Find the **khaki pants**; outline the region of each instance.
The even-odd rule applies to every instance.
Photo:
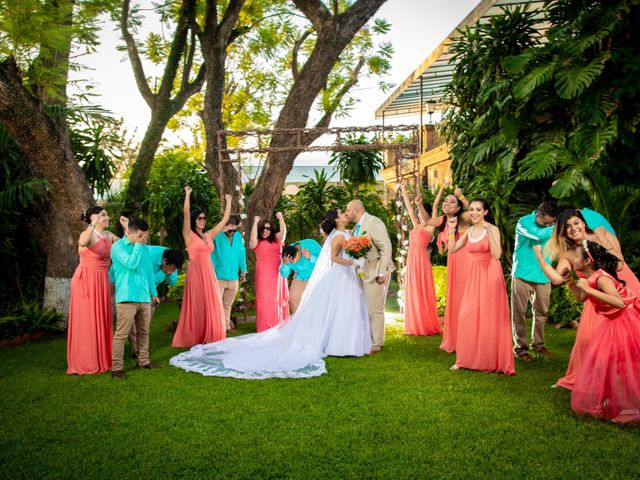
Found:
[[[150,320],[150,303],[132,302],[124,302],[116,304],[116,313],[117,317],[116,326],[116,331],[114,335],[112,359],[113,363],[112,370],[116,371],[124,369],[124,348],[125,342],[133,324],[136,326],[137,360],[139,366],[143,366],[150,363],[149,354],[149,331],[148,331]]]
[[[218,283],[225,314],[226,329],[230,330],[233,326],[231,322],[231,314],[232,308],[238,289],[238,280],[222,280],[218,279]]]
[[[137,354],[138,349],[137,344],[137,334],[135,322],[133,322],[128,336],[129,344],[130,342],[132,352]],[[153,317],[155,312],[156,306],[150,303],[150,312],[149,325],[148,329],[150,332],[150,322]]]
[[[528,343],[528,337],[525,322],[526,312],[530,301],[533,306],[533,318],[531,335],[532,339],[531,348],[534,351],[539,350],[545,347],[544,334],[544,327],[547,319],[550,303],[551,283],[544,284],[531,282],[512,277],[511,296],[511,315],[512,333],[514,345],[514,352],[518,355],[522,355],[528,352],[529,348]]]
[[[308,282],[295,279],[293,279],[289,288],[289,302],[290,314],[293,314],[298,308],[300,304],[301,298]]]
[[[382,347],[384,343],[385,324],[384,311],[388,285],[388,278],[384,285],[380,285],[375,280],[372,282],[363,282],[364,292],[367,304],[371,329],[372,346],[374,349]]]

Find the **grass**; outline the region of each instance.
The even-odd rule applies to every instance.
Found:
[[[62,337],[0,350],[0,478],[108,478],[112,479],[197,478],[588,478],[639,478],[640,430],[577,417],[570,410],[568,392],[548,388],[564,371],[575,332],[549,328],[548,347],[559,355],[531,364],[516,363],[516,377],[465,371],[450,371],[454,358],[438,349],[440,338],[403,337],[400,326],[388,326],[386,347],[381,354],[363,358],[327,358],[328,374],[318,378],[253,381],[205,377],[168,366],[169,359],[177,352],[170,347],[171,334],[166,327],[178,314],[175,305],[162,305],[154,317],[151,335],[152,359],[164,367],[158,370],[133,370],[134,360],[127,360],[128,380],[114,380],[107,374],[92,376],[66,376],[65,341]],[[254,326],[247,324],[240,328],[246,333]]]

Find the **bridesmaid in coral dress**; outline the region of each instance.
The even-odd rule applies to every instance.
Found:
[[[603,246],[611,253],[618,258],[618,277],[625,282],[627,289],[633,292],[636,296],[640,296],[640,283],[628,266],[624,262],[619,242],[616,237],[601,227],[592,231],[587,225],[580,211],[576,209],[567,209],[558,216],[554,230],[546,251],[557,264],[555,269],[544,261],[542,249],[538,246],[534,248],[538,260],[544,273],[554,285],[559,285],[570,278],[570,273],[573,269],[576,256],[576,248],[586,240],[592,240]],[[581,366],[583,357],[593,337],[594,333],[607,318],[597,312],[591,298],[587,297],[584,302],[576,337],[565,376],[558,380],[554,386],[571,390]],[[581,272],[576,273],[582,277]]]
[[[501,253],[499,229],[485,221],[485,216],[490,212],[486,201],[477,198],[469,204],[469,213],[473,225],[456,241],[453,235],[449,234],[449,250],[454,253],[466,244],[470,258],[466,274],[466,284],[463,295],[464,299],[460,306],[456,344],[456,364],[451,368],[455,370],[462,368],[475,370],[499,372],[509,375],[515,374],[512,344],[509,304],[501,265],[499,260]],[[456,227],[456,219],[449,221],[450,232]]]
[[[585,241],[583,247],[578,248],[573,267],[584,274],[584,278],[579,280],[576,285],[570,284],[570,288],[576,297],[581,300],[590,299],[594,306],[595,311],[606,319],[594,333],[591,341],[584,355],[572,389],[571,406],[575,413],[589,415],[619,423],[640,424],[640,301],[637,295],[625,287],[617,275],[618,258],[595,242]]]
[[[260,222],[260,217],[255,216],[250,238],[249,248],[254,251],[256,258],[255,274],[256,324],[256,331],[261,332],[282,323],[289,315],[288,303],[289,299],[287,281],[279,275],[279,270],[281,263],[282,248],[286,237],[286,225],[281,212],[277,212],[276,216],[279,221],[279,232],[275,232],[269,221]]]
[[[404,334],[409,335],[420,335],[427,336],[441,333],[437,311],[436,298],[432,268],[429,252],[429,246],[433,238],[435,227],[426,224],[423,220],[429,220],[421,215],[422,221],[415,213],[403,182],[401,188],[403,199],[413,225],[410,236],[405,279],[405,304],[404,311],[405,321]],[[419,196],[416,202],[423,203]]]
[[[109,277],[110,254],[112,243],[120,239],[106,230],[109,224],[109,218],[103,207],[91,207],[80,217],[90,226],[79,236],[78,247],[80,261],[71,282],[67,351],[67,374],[92,374],[106,372],[112,368],[112,315],[111,292]]]
[[[455,252],[447,251],[447,287],[443,339],[439,348],[451,354],[456,351],[456,342],[458,327],[459,310],[462,302],[466,279],[466,270],[470,261],[470,257],[466,246]],[[469,205],[460,188],[456,188],[453,194],[447,195],[442,205],[443,216],[432,218],[429,224],[437,227],[437,246],[442,253],[447,247],[449,236],[453,235],[453,239],[458,239],[468,227],[470,222],[469,214],[463,210]],[[445,186],[442,186],[434,202],[434,211],[437,211]],[[456,227],[450,231],[448,220],[456,220]]]
[[[212,239],[221,232],[227,223],[231,213],[231,195],[225,195],[225,208],[222,220],[209,231],[205,231],[206,221],[206,215],[198,209],[190,212],[190,205],[191,187],[187,186],[185,190],[185,199],[183,209],[183,234],[189,257],[189,261],[187,269],[182,303],[178,325],[172,343],[172,347],[190,347],[194,345],[215,342],[226,338],[226,324],[225,315],[218,284],[210,257],[214,247]]]

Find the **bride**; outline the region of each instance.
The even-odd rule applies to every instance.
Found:
[[[314,377],[326,373],[323,356],[363,356],[371,351],[370,327],[363,289],[354,269],[355,262],[344,254],[342,247],[343,241],[351,236],[346,230],[348,217],[339,210],[332,210],[326,213],[320,228],[328,235],[303,295],[301,303],[297,311],[282,324],[260,333],[228,338],[218,342],[195,346],[190,350],[173,357],[169,362],[174,366],[208,376],[217,376],[249,379]]]

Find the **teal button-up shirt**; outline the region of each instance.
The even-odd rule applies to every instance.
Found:
[[[211,255],[211,260],[214,267],[217,279],[233,281],[239,279],[239,272],[246,273],[247,269],[246,262],[246,252],[244,240],[240,233],[237,230],[232,237],[232,241],[230,242],[226,233],[222,232],[217,235],[214,239],[214,250]]]
[[[587,225],[590,229],[594,230],[599,227],[603,227],[612,234],[617,237],[616,232],[606,218],[598,212],[587,208],[582,208],[581,211]]]
[[[165,274],[162,268],[163,253],[169,248],[161,246],[147,246],[147,248],[154,272],[154,280],[156,286],[164,282],[169,286],[177,284],[178,273],[176,269],[172,274]]]
[[[543,227],[537,224],[534,211],[530,214],[520,218],[517,224],[513,257],[512,276],[526,281],[543,284],[549,283],[549,279],[544,274],[535,256],[533,249],[533,245],[542,245],[543,249],[552,234],[553,230],[553,226]]]
[[[305,239],[291,244],[294,246],[299,245],[301,249],[305,249],[309,251],[311,255],[309,259],[303,256],[295,263],[282,263],[280,269],[280,275],[287,279],[291,272],[295,272],[295,280],[307,281],[311,275],[321,250],[320,244],[312,239]]]
[[[116,293],[116,303],[133,302],[150,303],[152,296],[157,296],[157,292],[154,277],[154,273],[147,246],[140,243],[132,244],[126,237],[112,245],[111,256],[113,264]]]
[[[154,282],[157,288],[157,286],[164,282],[169,286],[177,284],[178,274],[177,270],[170,274],[165,274],[162,268],[162,256],[167,247],[159,246],[147,246],[147,248],[154,273]],[[115,284],[115,274],[114,265],[112,264],[109,270],[110,283]]]

